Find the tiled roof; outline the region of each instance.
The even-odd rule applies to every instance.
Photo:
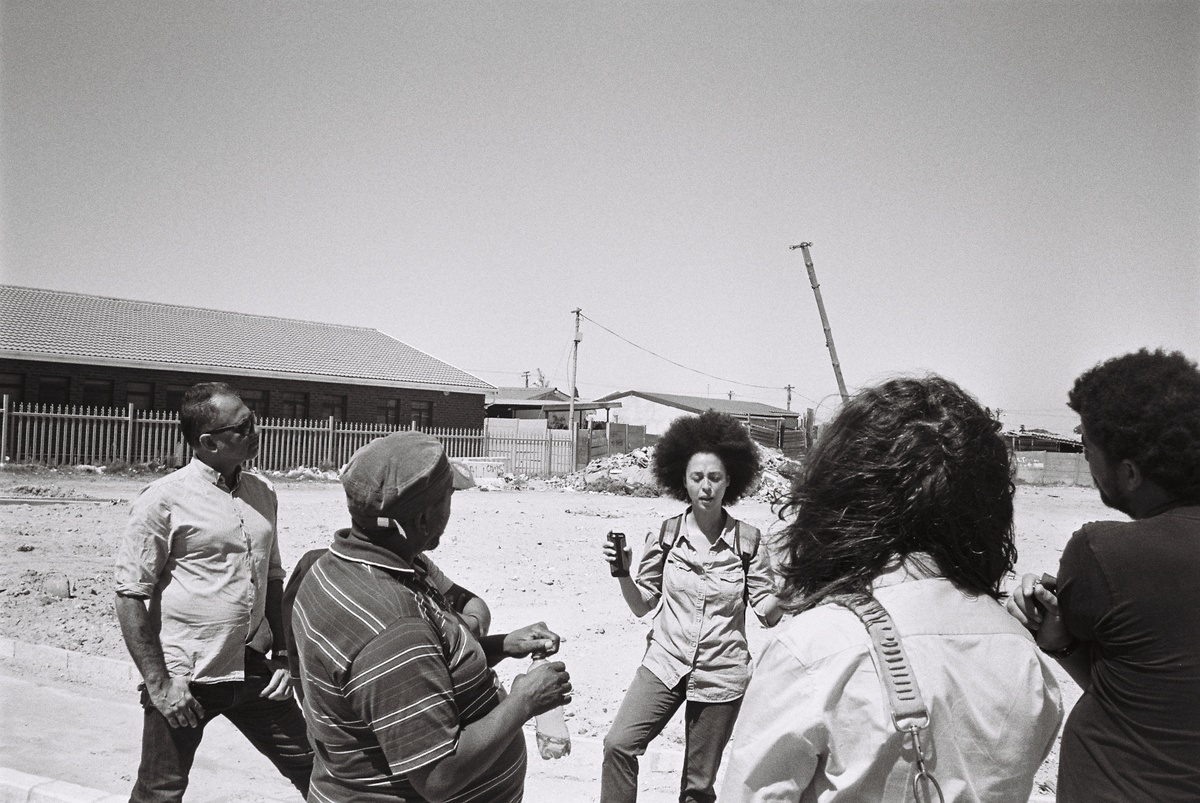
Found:
[[[799,413],[775,407],[758,402],[635,391],[631,390],[610,394],[597,400],[602,402],[615,400],[628,396],[634,396],[694,413],[701,413],[709,409],[736,416],[791,417],[799,417]]]
[[[374,329],[5,285],[0,285],[0,357],[35,359],[39,357],[102,364],[139,364],[157,368],[226,369],[239,375],[280,375],[362,384],[419,385],[481,393],[493,390],[492,385]]]

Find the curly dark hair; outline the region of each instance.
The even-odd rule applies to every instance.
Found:
[[[750,488],[758,476],[760,469],[758,452],[746,426],[731,416],[711,409],[697,416],[687,416],[675,419],[654,447],[653,472],[660,487],[670,496],[682,501],[689,501],[686,485],[687,462],[697,453],[713,453],[721,459],[729,479],[723,502],[727,505],[735,504]]]
[[[1200,369],[1182,353],[1142,349],[1137,352],[1113,358],[1088,370],[1078,378],[1069,394],[1068,406],[1080,415],[1086,436],[1111,461],[1129,460],[1138,466],[1144,474],[1179,501],[1200,502]]]
[[[934,374],[923,379],[895,379],[857,393],[825,428],[805,461],[779,517],[795,516],[782,533],[782,598],[785,609],[800,612],[835,596],[858,597],[869,594],[871,583],[896,558],[919,552],[932,555],[936,571],[965,590],[1001,598],[1000,584],[1018,558],[1013,536],[1013,488],[1010,458],[997,420],[960,386]]]

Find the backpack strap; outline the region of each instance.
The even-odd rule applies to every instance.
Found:
[[[751,562],[756,555],[761,542],[760,533],[758,529],[749,525],[744,525],[748,531],[746,540],[750,542],[748,550],[741,537],[743,524],[740,520],[735,520],[734,541],[734,549],[740,554],[743,572],[743,603],[745,607],[749,608],[748,587],[748,579]]]
[[[666,519],[662,523],[659,536],[659,543],[663,550],[663,555],[664,563],[670,551],[677,542],[681,533],[684,514]]]

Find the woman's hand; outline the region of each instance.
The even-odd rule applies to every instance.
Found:
[[[627,541],[625,542],[621,555],[618,555],[618,551],[606,535],[603,543],[603,547],[602,551],[604,559],[610,566],[624,566],[627,571],[631,564],[632,556],[632,551]]]

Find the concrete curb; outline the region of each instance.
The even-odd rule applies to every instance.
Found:
[[[0,636],[0,661],[15,668],[60,680],[64,680],[110,691],[132,692],[142,679],[135,666],[131,661],[93,656],[59,648],[25,642]]]
[[[0,767],[0,803],[125,803],[129,797],[115,795],[94,789],[22,772],[10,768]]]

